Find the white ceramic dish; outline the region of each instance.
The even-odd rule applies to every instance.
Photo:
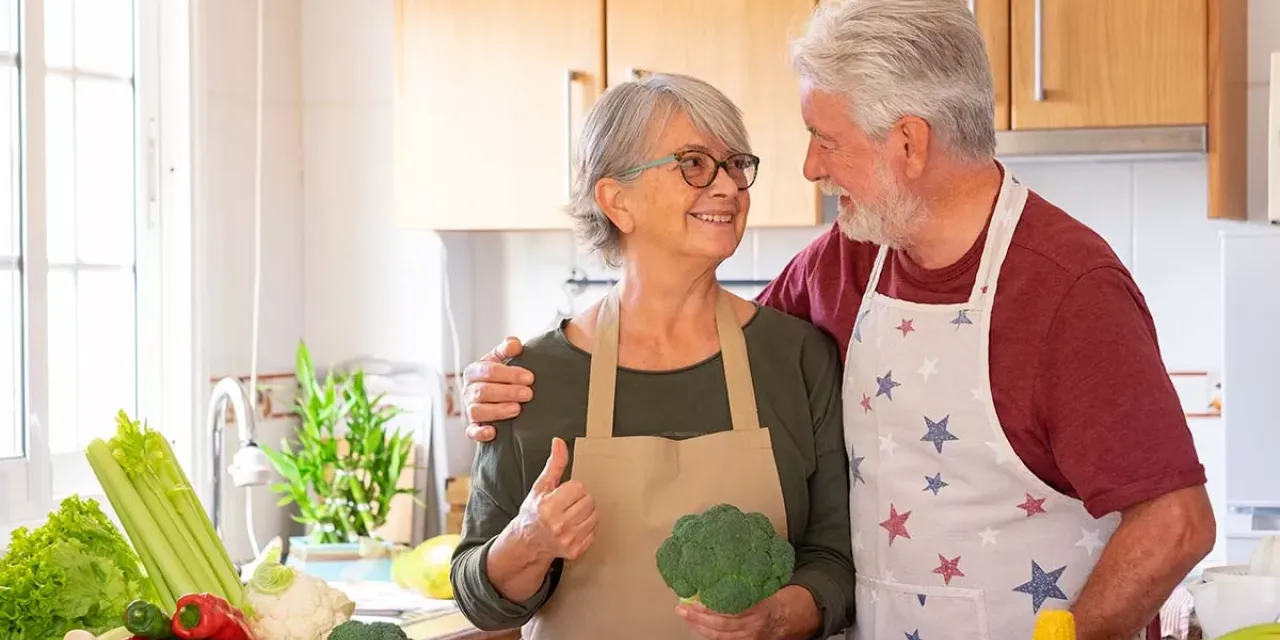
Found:
[[[1186,586],[1192,595],[1195,610],[1206,640],[1212,640],[1232,631],[1251,625],[1276,621],[1280,614],[1280,577],[1240,575],[1219,570],[1212,577]]]

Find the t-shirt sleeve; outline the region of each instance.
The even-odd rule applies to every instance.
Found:
[[[808,245],[789,261],[778,275],[757,295],[756,300],[759,304],[774,308],[787,314],[807,320],[811,320],[811,311],[809,297],[809,279],[814,261],[827,241],[827,233]]]
[[[814,330],[805,340],[802,347],[802,366],[808,387],[816,460],[815,470],[808,478],[810,508],[806,532],[796,546],[796,567],[790,583],[805,587],[813,596],[823,619],[820,638],[835,635],[852,624],[855,596],[855,586],[849,515],[849,473],[844,441],[841,386],[842,376],[837,348],[824,334]]]
[[[558,566],[553,566],[537,592],[525,602],[514,602],[502,596],[491,582],[487,573],[487,557],[494,540],[517,515],[526,494],[521,454],[513,431],[521,428],[513,419],[495,425],[496,436],[492,441],[478,444],[472,468],[471,489],[463,521],[461,540],[454,551],[450,579],[459,609],[470,622],[482,630],[508,629],[520,626],[527,622],[550,597],[554,589]]]
[[[1065,296],[1052,322],[1037,375],[1034,405],[1037,419],[1044,427],[1056,463],[1091,515],[1098,517],[1156,498],[1168,492],[1205,483],[1206,479],[1182,408],[1160,354],[1154,324],[1144,300],[1132,278],[1119,267],[1103,267],[1082,275]]]

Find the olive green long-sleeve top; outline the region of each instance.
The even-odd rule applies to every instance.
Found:
[[[854,580],[849,517],[849,465],[843,437],[841,355],[827,336],[808,323],[763,306],[743,328],[761,424],[770,429],[783,494],[790,541],[796,549],[796,568],[791,582],[811,591],[821,613],[823,627],[815,637],[834,635],[853,622]],[[470,495],[463,526],[463,538],[454,554],[451,578],[457,604],[470,621],[484,630],[523,626],[554,593],[562,561],[554,563],[538,592],[526,602],[511,602],[498,593],[486,575],[486,558],[493,541],[515,516],[549,457],[553,436],[569,443],[571,468],[573,438],[584,436],[591,356],[564,337],[563,325],[526,343],[521,356],[511,362],[534,372],[534,395],[516,418],[495,424],[496,437],[479,445],[473,466]],[[654,373],[619,368],[616,388],[614,437],[657,436],[681,439],[732,428],[722,359],[718,356],[676,371]]]

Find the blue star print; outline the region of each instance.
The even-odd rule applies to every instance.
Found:
[[[860,343],[862,342],[861,331],[861,326],[864,320],[871,311],[864,311],[860,313],[855,325],[853,337],[856,342]]]
[[[926,601],[926,595],[924,594],[917,594],[917,597],[919,602],[921,606],[924,606]]]
[[[921,640],[918,629],[910,633],[905,634],[907,639],[908,640]]]
[[[1050,598],[1067,600],[1066,594],[1058,587],[1057,583],[1066,567],[1062,567],[1047,573],[1033,560],[1031,580],[1013,589],[1015,591],[1031,595],[1033,599],[1033,612],[1037,613],[1046,600]]]
[[[955,318],[949,324],[957,325],[957,331],[961,325],[973,325],[973,323],[968,316],[968,310],[960,310]]]
[[[890,401],[892,399],[892,389],[901,385],[899,383],[892,380],[892,371],[888,371],[884,377],[875,377],[879,388],[875,396],[886,395]]]
[[[860,471],[860,465],[865,458],[866,457],[855,457],[852,452],[850,452],[852,472],[855,484],[859,481],[865,482]]]
[[[927,424],[927,433],[920,440],[934,443],[938,453],[942,453],[943,445],[944,441],[955,441],[959,438],[948,431],[948,425],[949,415],[943,417],[940,421],[935,423],[927,417],[924,418]]]
[[[929,490],[933,491],[934,495],[938,495],[939,489],[950,485],[941,479],[941,474],[937,473],[934,477],[926,477],[927,487],[923,490]]]

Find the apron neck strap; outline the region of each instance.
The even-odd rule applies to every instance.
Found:
[[[595,332],[595,344],[591,356],[586,431],[586,438],[608,438],[612,436],[616,386],[619,336],[619,307],[618,292],[616,286],[605,297],[598,309]],[[716,310],[716,319],[733,429],[738,430],[759,429],[757,407],[744,335],[733,311],[730,295],[721,288],[718,295]]]

